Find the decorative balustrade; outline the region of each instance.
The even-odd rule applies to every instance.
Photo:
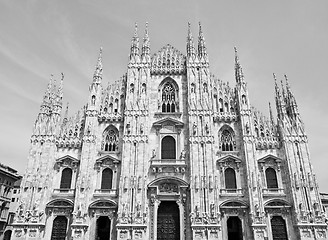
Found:
[[[180,173],[184,174],[186,171],[186,167],[187,167],[185,159],[153,159],[151,160],[150,161],[150,167],[152,172],[155,173],[163,173],[165,172]]]
[[[220,195],[223,196],[243,196],[243,189],[239,189],[239,188],[237,189],[220,189]]]
[[[108,196],[111,197],[117,197],[118,193],[117,195],[117,189],[95,189],[94,194],[92,194],[96,197]]]

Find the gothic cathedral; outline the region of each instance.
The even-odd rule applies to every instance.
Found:
[[[73,116],[68,116],[68,108],[63,107],[63,74],[58,84],[51,78],[44,96],[33,130],[27,168],[21,186],[21,196],[15,219],[12,239],[95,240],[190,240],[310,240],[327,238],[327,230],[317,183],[309,157],[308,140],[295,98],[285,76],[284,83],[278,84],[275,76],[275,98],[277,117],[274,117],[270,105],[268,118],[252,107],[241,65],[235,48],[235,83],[233,87],[210,74],[208,55],[202,29],[200,24],[197,48],[195,47],[189,24],[185,54],[168,44],[154,54],[150,53],[150,42],[147,25],[141,45],[136,26],[131,46],[127,71],[120,80],[105,87],[102,78],[102,52],[101,48],[89,92],[87,104]]]

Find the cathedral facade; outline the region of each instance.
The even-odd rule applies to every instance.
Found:
[[[202,29],[200,24],[196,48],[189,25],[185,55],[170,45],[166,45],[155,54],[150,54],[150,42],[147,26],[140,44],[136,26],[131,46],[127,71],[120,80],[105,87],[102,77],[103,68],[101,49],[89,90],[89,95],[86,105],[74,115],[69,117],[68,108],[63,107],[63,74],[58,84],[51,78],[46,91],[33,130],[27,168],[21,186],[21,195],[13,226],[12,239],[66,239],[103,240],[154,239],[179,240],[189,239],[234,240],[310,240],[327,238],[327,229],[317,183],[309,157],[308,140],[295,98],[285,76],[285,83],[278,86],[275,75],[275,101],[277,116],[273,116],[270,105],[268,118],[251,106],[247,85],[237,53],[235,48],[235,85],[231,86],[217,78],[210,72],[208,55]]]

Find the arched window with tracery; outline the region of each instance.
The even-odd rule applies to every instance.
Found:
[[[118,150],[118,132],[115,128],[111,127],[110,127],[106,129],[103,134],[102,149],[102,151],[106,151],[113,152]]]
[[[278,188],[278,184],[276,172],[273,168],[270,167],[266,169],[265,173],[266,177],[267,187],[269,189],[276,189]]]
[[[224,173],[225,179],[225,188],[228,189],[237,189],[236,178],[235,170],[231,168],[227,168]]]
[[[113,171],[109,168],[107,168],[102,171],[102,172],[101,189],[103,190],[108,189],[112,189],[112,183],[113,175]]]
[[[167,113],[172,113],[176,112],[177,108],[177,103],[176,92],[177,92],[173,84],[169,82],[167,82],[163,85],[162,90],[161,104],[162,112]]]
[[[60,189],[71,189],[72,173],[72,169],[70,168],[65,168],[64,170],[63,168],[61,179],[60,185]]]
[[[162,139],[161,146],[161,158],[164,159],[176,159],[176,143],[175,139],[171,136],[166,136]]]
[[[232,131],[227,130],[229,129],[224,129],[221,133],[220,142],[220,146],[222,151],[233,151],[234,149],[234,139]]]

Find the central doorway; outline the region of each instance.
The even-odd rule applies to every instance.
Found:
[[[228,240],[243,240],[242,231],[242,227],[241,220],[236,216],[232,216],[234,217],[229,217],[227,222],[228,234]]]
[[[162,201],[159,206],[158,210],[157,223],[157,240],[180,240],[180,225],[179,208],[176,202],[172,201]]]
[[[286,240],[288,239],[286,225],[285,220],[280,216],[273,216],[271,220],[271,224],[272,230],[273,240]]]
[[[100,216],[97,220],[97,229],[96,240],[109,240],[110,238],[110,227],[111,223],[108,217],[106,216]]]

